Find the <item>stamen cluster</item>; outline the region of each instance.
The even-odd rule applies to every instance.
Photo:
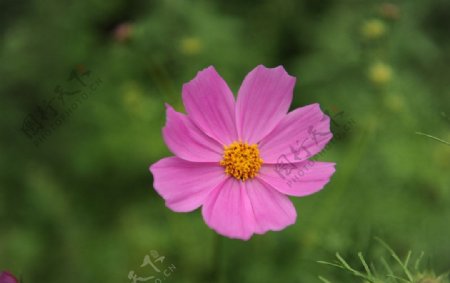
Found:
[[[225,169],[225,173],[232,176],[237,179],[243,181],[254,178],[257,174],[261,167],[263,163],[263,159],[260,158],[259,150],[257,144],[251,144],[240,142],[234,142],[228,146],[224,146],[224,153],[223,158],[220,163]]]

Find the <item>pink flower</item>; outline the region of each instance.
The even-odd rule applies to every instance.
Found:
[[[218,233],[227,237],[247,240],[254,234],[262,234],[270,230],[277,231],[295,223],[297,215],[294,207],[288,196],[305,196],[321,190],[335,172],[334,163],[311,161],[307,159],[321,151],[332,137],[329,117],[322,113],[318,104],[312,104],[287,113],[293,97],[295,78],[287,74],[283,67],[269,68],[259,65],[246,76],[239,90],[236,102],[230,89],[213,67],[209,67],[199,72],[193,80],[183,85],[182,96],[187,115],[177,112],[171,106],[166,105],[167,122],[162,132],[166,144],[175,156],[162,159],[149,167],[154,177],[154,188],[165,200],[167,207],[176,212],[189,212],[201,207],[203,217],[207,225]]]
[[[19,282],[17,278],[15,278],[12,274],[7,271],[4,271],[0,273],[0,283],[17,283]]]

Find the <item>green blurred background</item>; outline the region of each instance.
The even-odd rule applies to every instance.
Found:
[[[334,282],[360,282],[335,269],[318,264],[316,260],[331,260],[337,251],[358,267],[356,252],[361,251],[374,261],[383,251],[372,238],[379,235],[403,256],[410,249],[427,253],[423,264],[439,273],[450,270],[450,145],[414,133],[420,131],[450,142],[450,1],[404,1],[242,1],[234,0],[206,1],[163,0],[159,1],[57,1],[1,1],[0,98],[1,111],[0,206],[0,270],[9,270],[29,282],[132,282],[128,277],[130,270],[142,277],[152,276],[167,282],[318,282],[319,274]],[[203,68],[213,64],[235,93],[246,74],[258,64],[274,67],[281,64],[298,79],[292,109],[318,101],[334,118],[333,131],[336,137],[319,159],[337,162],[337,171],[325,190],[312,196],[294,200],[299,216],[296,224],[280,232],[271,232],[244,242],[219,237],[204,224],[200,212],[181,214],[171,212],[152,188],[153,179],[147,168],[150,164],[170,154],[162,140],[161,129],[165,122],[165,101],[182,111],[181,86]],[[156,251],[165,259],[155,264],[162,270],[172,265],[177,267],[166,277],[149,266],[140,267],[146,255],[154,256]]]

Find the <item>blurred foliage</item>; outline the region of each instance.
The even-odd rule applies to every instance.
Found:
[[[381,236],[403,257],[409,249],[426,252],[424,263],[439,274],[450,270],[450,146],[414,133],[422,132],[450,142],[450,66],[450,2],[446,0],[416,1],[361,1],[315,0],[247,1],[230,0],[208,1],[158,0],[150,1],[55,1],[19,0],[0,2],[0,102],[3,118],[1,122],[0,197],[0,270],[9,270],[27,282],[127,282],[129,272],[134,271],[141,276],[161,275],[149,267],[140,267],[146,255],[156,252],[165,257],[162,267],[175,266],[166,282],[318,282],[321,275],[333,282],[359,282],[343,273],[315,263],[338,252],[347,259],[357,251],[376,257],[382,251],[372,240],[374,236]],[[152,177],[147,168],[152,163],[169,154],[160,133],[165,120],[164,101],[181,110],[181,85],[193,78],[198,70],[213,64],[235,92],[245,75],[258,64],[269,66],[283,65],[297,80],[293,108],[317,102],[332,115],[338,116],[333,124],[334,140],[319,160],[337,162],[337,172],[328,186],[319,194],[294,201],[299,213],[298,223],[284,230],[254,237],[247,242],[219,238],[204,224],[199,212],[180,214],[170,212],[152,188]],[[65,96],[67,105],[54,110],[68,114],[38,144],[23,132],[24,119],[57,96],[58,85],[67,90],[83,89],[84,99],[80,93]],[[90,84],[100,81],[94,91],[74,80],[74,73]],[[356,259],[350,265],[358,267],[361,263]]]

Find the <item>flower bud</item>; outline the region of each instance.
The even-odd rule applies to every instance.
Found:
[[[186,37],[182,39],[180,43],[180,52],[186,55],[195,55],[201,52],[202,48],[202,44],[200,40],[196,37]]]
[[[390,93],[385,96],[384,101],[386,107],[393,112],[400,112],[404,110],[405,106],[405,102],[402,96],[398,94],[397,94]]]
[[[384,36],[386,32],[386,26],[383,21],[382,21],[378,19],[372,19],[367,21],[362,25],[361,32],[364,38],[370,40],[378,39]]]
[[[398,20],[400,16],[400,14],[398,6],[394,4],[390,3],[383,3],[380,8],[380,15],[389,20]]]
[[[113,36],[116,41],[121,43],[124,42],[125,42],[131,39],[132,31],[132,25],[129,23],[122,23],[118,25],[117,25],[114,30],[113,32]]]
[[[390,66],[380,62],[378,62],[370,66],[368,74],[369,80],[374,84],[380,86],[387,84],[391,80],[392,76],[392,70]]]

